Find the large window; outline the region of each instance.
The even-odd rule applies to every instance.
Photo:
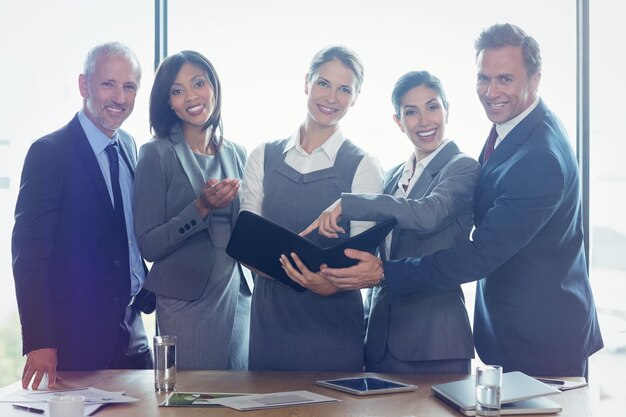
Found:
[[[89,49],[99,43],[115,40],[123,42],[138,52],[143,70],[142,87],[137,98],[134,111],[123,127],[141,139],[147,138],[147,99],[153,77],[153,48],[154,2],[150,0],[114,0],[99,2],[73,0],[37,1],[20,1],[0,0],[0,53],[2,57],[0,72],[3,88],[0,116],[0,231],[0,344],[0,386],[13,382],[20,377],[22,368],[20,330],[12,276],[10,243],[14,211],[23,159],[28,148],[34,140],[65,125],[81,107],[82,103],[78,87],[78,75],[82,72],[85,55]]]
[[[591,359],[591,373],[597,377],[602,409],[599,415],[609,415],[612,406],[626,402],[626,375],[623,371],[626,367],[626,228],[626,199],[623,195],[626,190],[626,165],[624,161],[626,145],[622,132],[626,131],[626,119],[622,116],[623,108],[617,103],[626,93],[626,86],[621,81],[621,69],[626,63],[624,55],[616,51],[619,40],[626,39],[626,28],[621,17],[612,11],[608,0],[594,0],[590,5],[590,48],[591,52],[590,73],[590,168],[591,278],[605,344],[605,348]]]
[[[314,52],[330,44],[343,44],[355,50],[362,58],[365,68],[365,78],[360,98],[342,122],[342,130],[359,145],[377,156],[386,168],[405,161],[411,151],[407,140],[392,120],[391,91],[398,77],[409,70],[429,70],[441,79],[451,104],[447,133],[466,153],[477,157],[489,131],[490,123],[476,97],[475,86],[476,73],[473,44],[481,29],[496,22],[517,23],[539,40],[544,54],[544,68],[541,90],[542,95],[565,123],[574,141],[576,100],[575,81],[576,4],[570,0],[554,1],[529,0],[521,7],[512,8],[509,3],[490,0],[430,2],[399,0],[390,2],[349,0],[320,0],[306,3],[287,0],[247,1],[215,0],[206,7],[196,0],[169,1],[169,53],[191,48],[205,54],[215,64],[223,84],[223,110],[226,136],[251,148],[266,140],[285,138],[295,131],[305,116],[304,76]],[[554,29],[554,15],[559,15],[559,30]]]

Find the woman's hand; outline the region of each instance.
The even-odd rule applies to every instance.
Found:
[[[350,290],[373,287],[380,283],[383,273],[382,260],[368,252],[360,251],[352,249],[346,249],[344,253],[347,257],[358,260],[358,264],[351,267],[337,269],[333,268],[329,268],[325,265],[321,266],[320,275],[342,290]]]
[[[295,253],[291,253],[290,256],[298,269],[295,269],[285,254],[281,255],[280,260],[282,266],[288,276],[294,281],[304,287],[320,295],[327,296],[336,293],[341,290],[318,273],[314,273],[309,270]]]
[[[341,207],[341,199],[339,199],[321,213],[317,220],[316,220],[303,231],[299,233],[301,237],[307,235],[317,228],[320,235],[330,238],[337,238],[339,233],[345,233],[345,230],[337,224],[337,223],[341,217],[342,208]]]
[[[223,208],[232,202],[237,194],[240,184],[239,179],[235,179],[227,178],[220,181],[214,178],[210,178],[203,186],[200,195],[195,201],[196,206],[201,216],[204,218],[211,212],[217,209]]]

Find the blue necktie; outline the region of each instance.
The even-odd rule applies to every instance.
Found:
[[[118,146],[117,142],[112,142],[105,148],[109,161],[111,184],[113,195],[113,203],[116,222],[121,226],[126,234],[126,228],[124,214],[124,209],[119,178],[119,159]]]

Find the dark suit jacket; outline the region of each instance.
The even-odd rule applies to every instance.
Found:
[[[384,267],[389,291],[397,298],[410,293],[436,290],[483,278],[477,285],[474,326],[474,335],[477,352],[484,362],[503,365],[506,371],[518,370],[535,375],[583,375],[579,365],[603,346],[597,319],[595,306],[589,283],[584,249],[579,176],[577,164],[565,131],[556,117],[541,100],[539,105],[511,131],[482,168],[476,188],[474,208],[475,230],[472,241],[463,242],[455,248],[438,252],[431,256],[387,262]]]
[[[129,259],[126,232],[122,226],[115,223],[112,204],[98,162],[76,115],[65,127],[38,140],[32,144],[25,159],[15,214],[15,224],[12,237],[13,269],[22,330],[24,354],[39,348],[58,348],[58,369],[94,369],[107,368],[113,360],[119,344],[120,328],[130,297]],[[136,148],[131,137],[120,131],[121,149],[133,166],[136,160]]]

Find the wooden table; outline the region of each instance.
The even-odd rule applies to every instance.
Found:
[[[140,398],[140,402],[124,405],[111,405],[103,408],[97,413],[97,417],[145,417],[162,416],[207,417],[214,416],[227,417],[231,416],[246,417],[266,416],[277,417],[304,417],[308,416],[323,417],[401,417],[405,416],[430,417],[461,416],[432,395],[431,385],[470,377],[465,375],[410,375],[314,372],[256,372],[196,371],[178,372],[177,391],[214,392],[236,392],[259,393],[282,391],[306,390],[337,398],[341,402],[243,412],[225,408],[171,408],[158,407],[159,403],[164,400],[167,394],[155,394],[153,384],[153,370],[105,370],[93,372],[61,372],[64,386],[72,387],[89,386],[110,391],[123,391],[129,396]],[[358,375],[376,375],[418,385],[418,390],[414,392],[360,397],[313,385],[315,380]],[[585,387],[549,397],[564,407],[559,417],[592,417],[589,390]],[[4,417],[33,417],[38,415],[13,409],[10,404],[1,403],[0,415]],[[0,399],[20,389],[20,382],[0,389]]]

